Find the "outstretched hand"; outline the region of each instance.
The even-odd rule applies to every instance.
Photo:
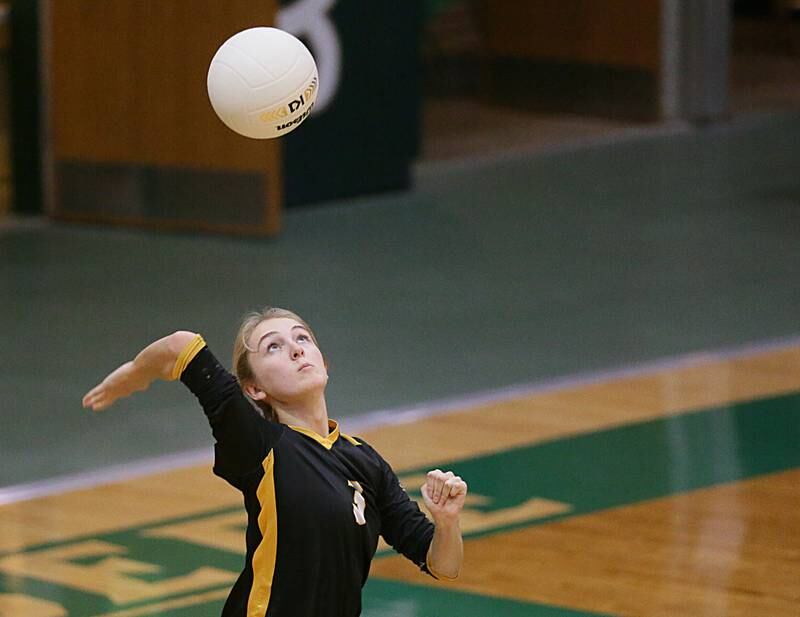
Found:
[[[176,378],[172,373],[177,360],[184,349],[199,337],[195,333],[187,331],[177,331],[150,344],[138,354],[134,360],[125,363],[109,374],[103,381],[88,392],[82,399],[82,405],[95,411],[103,411],[119,399],[129,396],[135,392],[146,390],[155,379],[172,380]]]
[[[421,491],[425,505],[436,523],[445,522],[451,522],[457,520],[464,505],[467,493],[467,484],[461,478],[450,471],[444,472],[437,469],[427,473],[426,483],[421,487]]]
[[[129,396],[135,392],[146,390],[152,381],[152,377],[145,374],[135,366],[134,361],[129,361],[119,367],[111,373],[99,384],[93,388],[83,397],[82,402],[84,408],[89,408],[96,412],[104,410],[120,399]]]

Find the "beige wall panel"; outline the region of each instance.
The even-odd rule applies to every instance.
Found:
[[[277,6],[275,0],[254,3],[246,0],[103,0],[50,0],[52,55],[51,60],[53,137],[55,158],[94,162],[250,170],[258,171],[277,165],[279,142],[247,139],[232,132],[217,119],[208,100],[205,81],[208,64],[219,45],[232,34],[248,27],[273,24]]]
[[[486,30],[489,55],[613,65],[631,68],[658,70],[660,63],[660,3],[656,0],[608,0],[601,2],[590,0],[541,0],[537,2],[520,2],[516,0],[492,0],[485,3]]]

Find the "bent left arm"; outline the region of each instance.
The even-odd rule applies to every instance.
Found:
[[[420,489],[426,506],[434,521],[435,527],[434,534],[427,555],[427,565],[430,572],[438,578],[455,579],[459,574],[463,560],[463,543],[459,521],[459,517],[464,505],[467,492],[467,484],[458,476],[449,471],[445,472],[438,469],[428,472],[426,482]]]

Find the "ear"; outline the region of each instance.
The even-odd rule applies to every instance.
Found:
[[[266,392],[264,391],[253,382],[248,381],[243,384],[243,389],[246,395],[250,398],[255,401],[262,401],[266,400],[267,396]]]

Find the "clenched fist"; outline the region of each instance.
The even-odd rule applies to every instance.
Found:
[[[461,478],[450,471],[445,472],[438,469],[428,472],[426,482],[420,489],[426,506],[433,518],[435,523],[456,521],[464,505],[467,492],[467,484]]]

